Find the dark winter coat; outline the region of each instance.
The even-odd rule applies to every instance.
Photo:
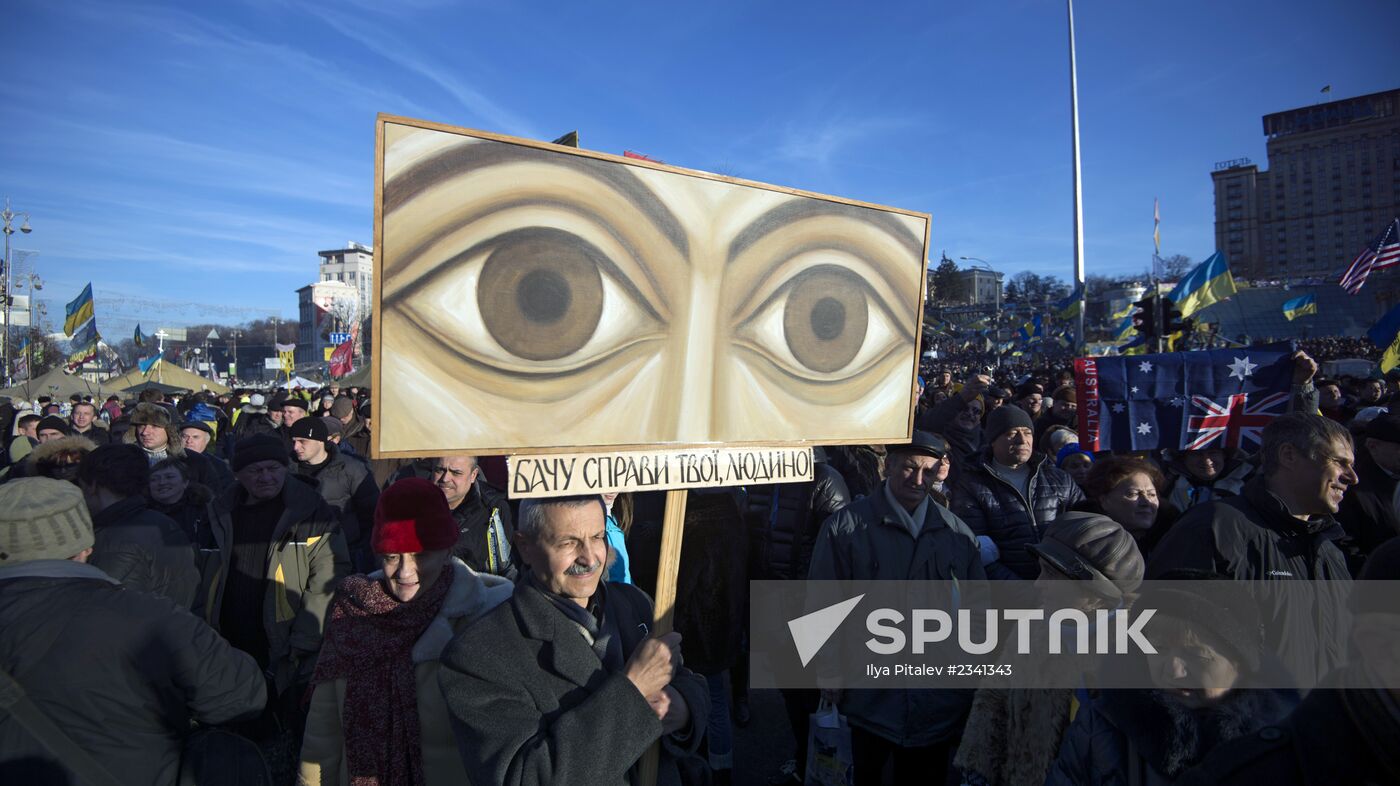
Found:
[[[93,517],[95,542],[89,562],[126,586],[166,597],[182,608],[191,609],[194,603],[199,582],[195,548],[178,524],[169,517],[150,508],[144,496],[137,495],[112,504]]]
[[[989,452],[984,452],[964,470],[953,492],[954,512],[978,535],[989,535],[1001,553],[998,565],[1001,573],[990,578],[1035,579],[1039,573],[1038,561],[1026,547],[1041,540],[1043,528],[1082,500],[1084,496],[1069,474],[1051,465],[1042,454],[1033,455],[1029,462],[1031,499],[1026,500],[1020,491],[996,475],[987,467],[993,460]]]
[[[1259,604],[1262,618],[1269,621],[1265,645],[1277,652],[1304,692],[1317,684],[1321,677],[1344,662],[1350,619],[1347,603],[1352,581],[1344,557],[1336,542],[1344,535],[1341,527],[1332,517],[1317,517],[1305,522],[1292,516],[1282,501],[1268,490],[1265,477],[1249,481],[1239,496],[1192,508],[1158,543],[1147,562],[1146,579],[1155,579],[1177,569],[1200,570],[1246,582]]]
[[[506,495],[478,478],[465,498],[451,511],[460,533],[452,554],[477,572],[503,576],[514,581],[519,577],[520,565],[519,558],[513,548],[515,531]],[[493,526],[493,522],[499,522],[499,528]]]
[[[1383,542],[1400,534],[1400,521],[1393,504],[1394,494],[1398,481],[1383,470],[1362,445],[1356,452],[1356,471],[1360,481],[1358,485],[1348,489],[1344,497],[1337,517],[1346,533],[1346,538],[1339,544],[1348,555],[1352,575],[1358,575],[1366,557]]]
[[[687,666],[702,675],[716,675],[732,667],[741,654],[748,600],[748,566],[745,553],[734,546],[744,542],[745,528],[738,502],[729,490],[706,492],[688,491],[681,553],[689,556],[680,563],[677,579],[675,629],[682,634],[683,648]]]
[[[341,444],[349,445],[355,454],[367,459],[370,455],[370,442],[371,434],[365,423],[358,415],[354,415],[349,423],[342,426]]]
[[[369,541],[372,534],[374,511],[378,501],[379,491],[364,461],[342,455],[336,445],[327,443],[327,459],[315,467],[298,461],[292,467],[297,473],[313,480],[317,490],[325,501],[340,514],[343,535],[358,568],[368,571],[372,567],[363,561],[369,556]]]
[[[253,658],[232,648],[213,629],[165,598],[125,588],[93,566],[64,560],[41,560],[0,568],[0,666],[20,683],[37,708],[123,784],[171,786],[176,780],[183,741],[194,721],[204,724],[222,724],[258,714],[266,701],[265,683]],[[0,711],[0,784],[61,783],[53,778],[63,767],[9,715]]]
[[[958,418],[967,408],[969,403],[960,394],[953,394],[943,401],[929,409],[919,420],[919,429],[943,436],[952,448],[958,464],[966,464],[974,461],[977,453],[984,448],[982,429],[980,425],[969,428],[959,425]]]
[[[440,679],[460,752],[471,783],[517,786],[614,786],[637,783],[635,764],[653,742],[662,739],[657,785],[680,786],[678,759],[695,760],[709,715],[708,690],[704,680],[682,666],[670,683],[682,696],[690,710],[691,729],[663,737],[661,724],[645,698],[621,671],[610,672],[574,623],[530,582],[521,583],[509,601],[495,608],[452,640],[441,657]],[[653,619],[652,600],[632,585],[608,583],[606,614],[615,615],[625,660],[648,635]]]
[[[778,484],[750,487],[748,491],[745,514],[749,541],[749,571],[752,579],[805,579],[810,563],[812,550],[822,523],[835,512],[851,502],[850,492],[842,476],[826,462],[823,454],[814,465],[814,478],[812,482]],[[824,454],[823,448],[816,448],[813,453]]]
[[[1209,709],[1190,710],[1151,689],[1101,691],[1090,704],[1082,705],[1066,734],[1045,786],[1147,786],[1171,784],[1185,769],[1202,761],[1210,752],[1223,743],[1249,735],[1284,718],[1298,703],[1297,694],[1286,690],[1235,690]]]
[[[350,573],[350,560],[340,528],[340,516],[306,482],[288,474],[281,496],[284,510],[272,534],[267,563],[268,586],[263,605],[264,628],[269,643],[268,668],[279,694],[294,683],[305,683],[310,677],[321,642],[326,613],[339,580]],[[211,506],[213,532],[216,549],[204,562],[199,610],[216,630],[220,623],[224,590],[232,556],[233,536],[233,510],[247,499],[246,491],[239,484],[218,497]]]
[[[169,505],[153,500],[147,500],[151,509],[163,514],[174,520],[197,550],[213,548],[213,538],[210,524],[211,512],[208,505],[215,498],[212,490],[202,484],[190,482],[187,486],[185,492],[179,500]]]
[[[877,487],[874,493],[841,509],[824,523],[814,549],[808,577],[813,580],[936,581],[986,579],[974,536],[966,525],[944,507],[930,499],[922,528],[916,540],[887,502],[883,488]],[[921,747],[951,739],[958,733],[973,698],[972,690],[946,690],[859,689],[845,691],[839,707],[852,724],[903,747]]]
[[[1376,786],[1400,782],[1400,707],[1386,688],[1340,690],[1325,687],[1311,692],[1298,708],[1283,721],[1218,747],[1199,765],[1183,775],[1177,786]],[[1344,684],[1352,681],[1339,676],[1328,684]]]

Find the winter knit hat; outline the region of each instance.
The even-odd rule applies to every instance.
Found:
[[[1030,415],[1022,408],[1012,405],[1004,405],[995,409],[987,417],[984,433],[989,441],[996,439],[1015,428],[1024,428],[1033,430],[1034,426]]]
[[[327,441],[329,437],[326,425],[320,417],[308,417],[299,420],[289,428],[289,435],[292,439],[303,438],[323,442]]]
[[[431,482],[421,478],[405,478],[394,483],[381,495],[375,510],[371,549],[378,554],[399,554],[441,550],[451,548],[458,540],[458,528],[441,490]]]
[[[43,417],[39,422],[36,433],[46,430],[54,430],[66,435],[70,434],[70,429],[68,421],[61,417],[56,415],[49,415]]]
[[[323,416],[319,418],[326,428],[328,437],[343,435],[343,426],[339,419],[333,416]]]
[[[0,566],[45,559],[67,559],[94,545],[92,522],[82,493],[76,485],[67,481],[41,477],[14,479],[0,487]]]
[[[1082,454],[1088,456],[1092,463],[1094,459],[1094,454],[1084,449],[1077,443],[1071,443],[1064,446],[1057,452],[1055,462],[1055,467],[1062,468],[1066,459],[1073,455]]]
[[[1107,515],[1072,511],[1057,518],[1046,526],[1041,542],[1026,547],[1067,577],[1087,583],[1090,590],[1104,597],[1117,600],[1134,591],[1141,585],[1145,571],[1145,562],[1133,537]]]
[[[272,434],[259,434],[239,440],[235,445],[231,467],[234,472],[239,472],[250,464],[273,460],[285,465],[289,463],[288,449],[280,438]]]

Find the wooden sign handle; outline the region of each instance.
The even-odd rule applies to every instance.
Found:
[[[674,626],[674,611],[687,496],[687,490],[671,490],[667,492],[657,578],[652,635],[656,637],[671,632]],[[660,741],[656,741],[646,752],[640,762],[639,776],[639,786],[655,786],[658,773]],[[706,723],[706,719],[692,717],[692,723]]]

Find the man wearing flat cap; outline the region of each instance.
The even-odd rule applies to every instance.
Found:
[[[1025,547],[1040,541],[1044,527],[1083,499],[1083,494],[1068,473],[1053,466],[1044,454],[1034,453],[1033,420],[1023,408],[1013,405],[1002,405],[987,416],[984,432],[990,446],[964,468],[953,496],[955,512],[980,536],[989,536],[999,550],[1000,560],[987,568],[991,578],[1035,580],[1039,573],[1038,562]]]
[[[812,580],[983,580],[986,576],[973,530],[929,494],[930,484],[948,459],[949,446],[940,436],[916,430],[910,443],[886,446],[885,480],[872,496],[864,497],[836,512],[823,524],[813,552],[808,577]],[[961,726],[972,699],[971,691],[943,690],[862,689],[824,692],[851,721],[854,765],[858,784],[877,783],[887,762],[893,759],[896,783],[915,782],[946,771]]]

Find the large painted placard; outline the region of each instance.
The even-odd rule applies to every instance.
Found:
[[[374,334],[374,436],[379,456],[615,449],[632,446],[773,445],[902,441],[910,436],[929,226],[929,216],[646,162],[381,115],[377,139]]]

